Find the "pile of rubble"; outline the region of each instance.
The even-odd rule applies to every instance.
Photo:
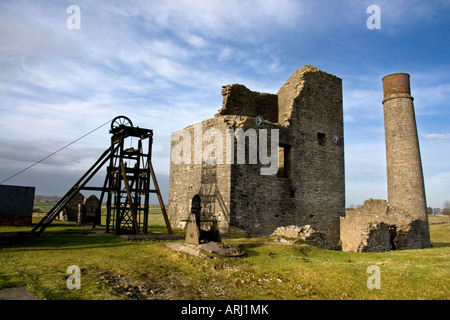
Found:
[[[325,249],[331,249],[331,243],[329,237],[326,233],[316,231],[309,225],[301,226],[290,225],[292,226],[281,227],[277,228],[271,235],[271,236],[275,241],[288,244],[293,244],[299,241],[303,241],[313,246]]]

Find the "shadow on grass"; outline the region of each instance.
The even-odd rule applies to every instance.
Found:
[[[4,249],[7,248],[13,249],[19,251],[35,251],[64,250],[80,250],[87,249],[106,248],[127,246],[127,242],[116,237],[108,236],[101,236],[91,237],[83,235],[76,235],[49,234],[36,237],[24,237],[20,236],[12,238],[8,243],[3,243],[0,247]]]
[[[450,243],[444,242],[432,242],[432,248],[437,248],[450,247]]]
[[[92,225],[77,226],[76,224],[64,222],[54,222],[41,234],[37,234],[31,233],[33,225],[27,228],[13,229],[7,232],[0,232],[0,249],[10,248],[19,251],[59,250],[76,250],[121,247],[126,246],[131,243],[113,233],[115,232],[106,233],[106,227],[102,225],[92,229]],[[148,233],[165,234],[169,234],[165,225],[149,225]],[[174,229],[173,232],[175,234],[184,232],[181,230]]]
[[[126,241],[110,233],[104,233],[104,229],[87,229],[84,227],[79,227],[61,224],[54,224],[41,234],[34,234],[29,231],[5,232],[0,233],[0,248],[3,249],[9,248],[19,251],[57,250],[77,250],[113,247],[118,247],[127,245]]]

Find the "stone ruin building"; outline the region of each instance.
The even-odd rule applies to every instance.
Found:
[[[169,198],[169,220],[174,227],[184,228],[191,213],[197,213],[204,222],[217,217],[221,233],[236,228],[251,236],[267,236],[285,229],[300,235],[306,229],[313,244],[323,248],[350,251],[386,251],[395,249],[425,248],[430,246],[424,187],[413,105],[409,87],[409,74],[396,74],[383,78],[389,201],[369,199],[361,209],[345,212],[345,192],[342,83],[340,78],[308,65],[297,70],[275,94],[254,92],[239,84],[227,85],[222,88],[223,106],[213,118],[172,133]],[[277,154],[275,174],[261,174],[269,165],[263,151]],[[271,144],[274,132],[278,132],[278,143],[273,149]],[[257,153],[257,161],[251,158],[252,152]],[[238,152],[245,151],[245,160]]]
[[[338,248],[340,241],[339,218],[345,214],[345,194],[342,81],[337,77],[308,65],[300,68],[289,78],[276,94],[254,92],[239,84],[228,85],[222,88],[223,105],[215,117],[172,133],[169,199],[169,220],[174,227],[184,228],[191,210],[201,210],[201,220],[207,220],[214,216],[218,218],[220,231],[228,231],[230,227],[242,230],[251,236],[268,236],[278,227],[292,225],[311,225],[313,229],[327,237],[327,247]],[[273,129],[279,129],[279,144],[275,147],[278,154],[275,174],[263,175],[260,170],[269,166],[260,162],[260,150],[252,150],[251,135],[253,131],[259,140],[266,129],[269,154],[270,154]],[[174,163],[174,148],[184,140],[190,145],[201,145],[197,151],[183,150],[189,161]],[[201,155],[219,153],[230,149],[234,150],[233,158],[213,163],[202,160]],[[240,130],[249,135],[215,141],[219,135],[225,137],[228,130]],[[245,143],[245,164],[238,161],[239,141]],[[258,151],[258,161],[251,163],[249,155]],[[207,150],[212,140],[217,143],[214,151]],[[192,199],[200,197],[200,204],[192,204]],[[228,142],[232,148],[226,149]]]
[[[101,216],[99,211],[98,213],[99,203],[100,201],[97,196],[93,195],[86,198],[84,195],[79,192],[66,206],[62,212],[60,212],[59,217],[60,220],[78,222],[79,225],[90,223],[97,225],[101,225]]]
[[[86,199],[84,195],[80,193],[79,193],[75,195],[75,196],[59,214],[58,218],[59,220],[68,221],[73,221],[77,222],[80,214],[81,208],[84,204]]]

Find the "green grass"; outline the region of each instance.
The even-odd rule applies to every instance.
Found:
[[[44,299],[130,299],[138,297],[152,299],[355,299],[448,299],[450,295],[449,281],[450,277],[449,267],[450,249],[449,223],[430,225],[433,249],[394,251],[383,253],[352,253],[319,249],[303,243],[293,246],[269,243],[269,238],[244,238],[237,234],[224,236],[226,242],[239,246],[248,253],[242,258],[202,259],[165,248],[165,241],[145,241],[139,242],[127,241],[119,237],[104,234],[99,226],[95,235],[90,227],[78,227],[71,223],[55,221],[41,236],[8,238],[2,237],[6,232],[29,231],[32,227],[0,227],[0,288],[27,286],[28,290]],[[65,284],[69,275],[66,271],[69,265],[78,265],[81,269],[81,290],[69,290]],[[371,265],[380,265],[381,277],[381,289],[369,290],[366,285],[368,276],[367,267]],[[150,216],[150,231],[166,232],[163,218],[157,209]]]

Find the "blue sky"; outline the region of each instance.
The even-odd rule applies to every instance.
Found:
[[[120,114],[128,116],[136,126],[153,129],[155,137],[153,162],[161,187],[167,191],[171,132],[212,117],[222,105],[221,86],[239,82],[254,91],[275,93],[298,67],[309,64],[341,78],[343,82],[347,206],[361,204],[368,198],[387,199],[386,170],[382,100],[382,76],[396,72],[410,73],[419,135],[428,205],[440,208],[445,200],[450,200],[450,0],[434,1],[323,1],[266,0],[256,1],[217,0],[201,1],[94,1],[82,0],[60,1],[15,1],[1,0],[0,5],[0,174],[0,181],[5,179]],[[5,183],[36,186],[36,194],[63,195],[110,144],[108,125]],[[371,4],[379,6],[381,14],[381,29],[368,30],[366,22],[370,15],[366,11]],[[69,5],[80,6],[80,29],[68,29],[66,23],[70,15],[66,11]]]

